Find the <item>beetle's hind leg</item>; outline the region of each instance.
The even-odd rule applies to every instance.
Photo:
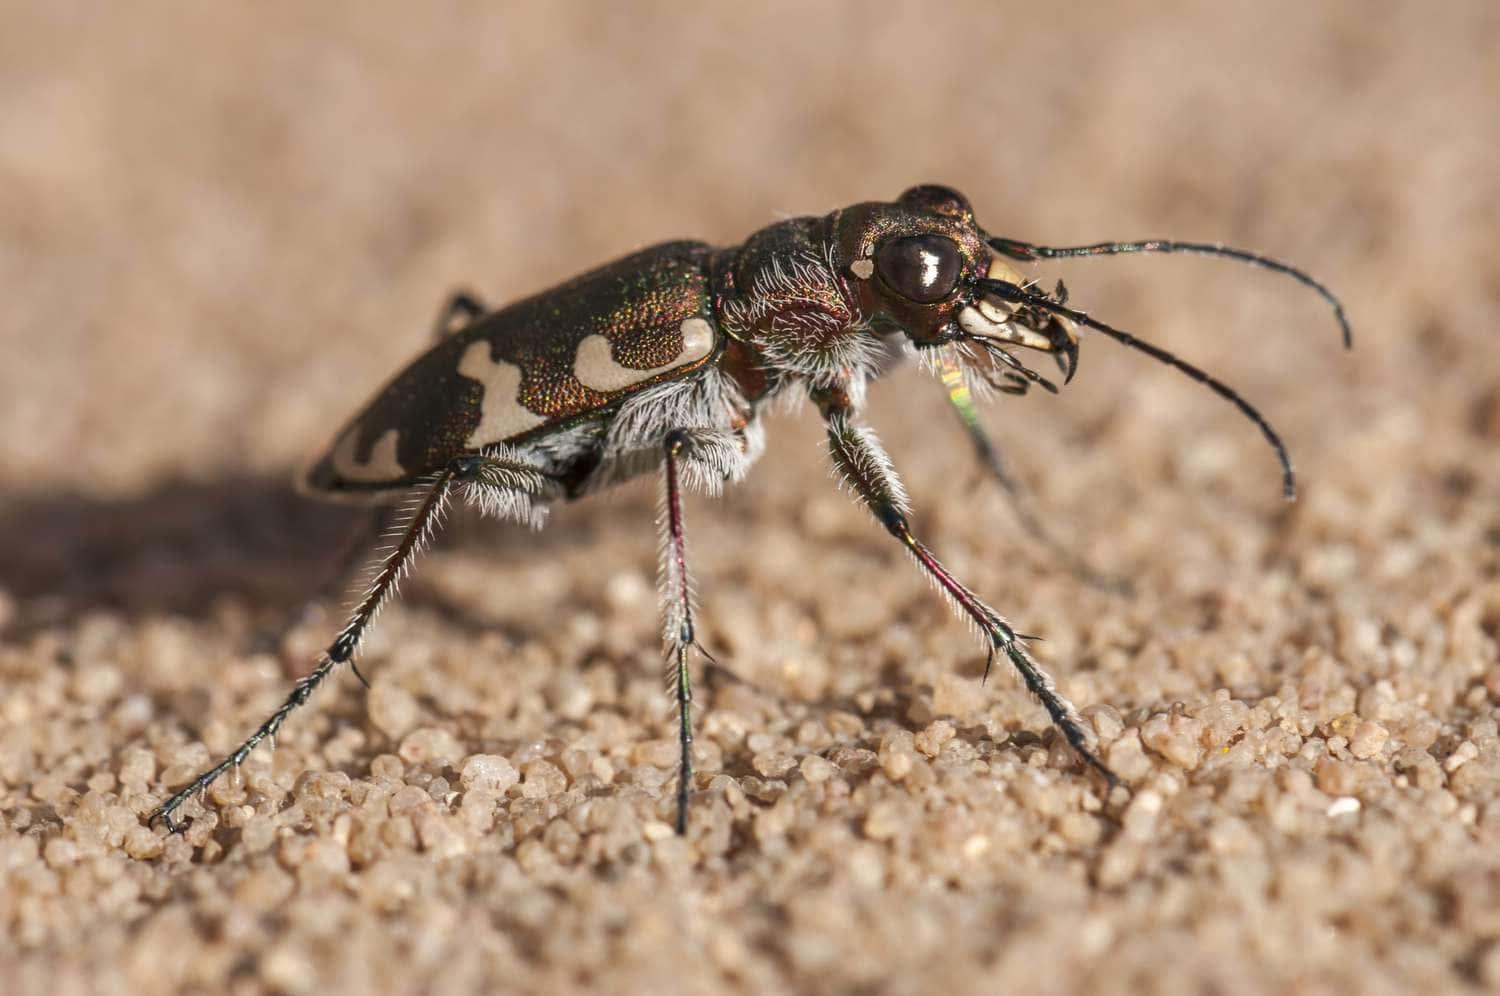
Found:
[[[316,667],[298,682],[285,701],[236,749],[163,802],[149,817],[149,824],[161,820],[174,832],[183,828],[172,816],[194,793],[201,792],[231,768],[238,767],[261,742],[273,738],[291,713],[304,704],[340,663],[349,663],[352,669],[360,645],[382,606],[396,593],[397,586],[438,527],[454,489],[487,510],[539,525],[546,499],[561,491],[561,484],[522,459],[472,453],[455,459],[439,472],[406,510],[410,516],[373,568],[367,588],[342,629],[319,658]]]
[[[256,637],[257,648],[268,649],[284,634],[311,616],[314,607],[338,594],[339,586],[359,568],[366,551],[380,537],[386,534],[398,517],[394,506],[382,505],[367,512],[358,525],[350,530],[335,568],[327,573],[309,594],[287,612],[279,626]],[[450,294],[439,311],[433,326],[431,339],[435,343],[466,328],[489,310],[478,296],[466,289],[458,289]]]
[[[377,564],[369,587],[341,630],[319,659],[315,668],[298,682],[288,697],[240,746],[162,803],[149,817],[148,824],[162,820],[173,832],[183,829],[173,818],[174,812],[194,794],[204,790],[228,770],[239,766],[262,741],[273,738],[290,714],[307,701],[338,664],[352,661],[367,630],[382,605],[395,592],[396,586],[439,523],[456,475],[455,469],[450,466],[435,477],[412,511],[411,518],[394,545]]]
[[[979,462],[1005,492],[1015,515],[1022,528],[1058,559],[1070,573],[1091,586],[1120,595],[1130,595],[1133,589],[1128,579],[1100,571],[1060,541],[1048,530],[1034,510],[1029,494],[1007,469],[999,451],[983,427],[972,395],[964,384],[962,370],[954,360],[944,358],[941,373],[949,402],[969,438]],[[1026,394],[1027,382],[1018,378],[1017,390],[1002,388],[1010,393]]]

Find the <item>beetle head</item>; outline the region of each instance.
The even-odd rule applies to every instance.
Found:
[[[994,255],[966,197],[954,190],[934,184],[907,189],[895,203],[864,203],[839,212],[833,220],[835,261],[858,295],[861,311],[879,326],[900,328],[919,349],[949,343],[977,345],[1008,379],[1016,378],[1053,387],[1014,357],[1005,347],[1020,346],[1052,353],[1066,379],[1070,379],[1077,365],[1077,334],[1068,320],[1022,301],[1002,296],[989,281],[1024,289],[1028,284],[1006,261]],[[1066,296],[1060,284],[1056,295],[1040,295],[1061,304]]]
[[[876,326],[898,326],[918,348],[950,344],[964,377],[1004,390],[1023,391],[1032,383],[1056,389],[1013,356],[1005,346],[1018,345],[1053,353],[1068,380],[1076,370],[1078,326],[1087,327],[1179,370],[1229,401],[1260,428],[1282,465],[1284,495],[1295,496],[1295,477],[1280,437],[1254,407],[1220,380],[1165,350],[1068,306],[1061,282],[1050,295],[1025,282],[1000,256],[1022,261],[1136,253],[1183,253],[1226,258],[1288,276],[1314,291],[1332,307],[1347,349],[1353,341],[1343,305],[1324,285],[1299,269],[1269,257],[1220,244],[1163,240],[1116,241],[1069,247],[1051,247],[986,234],[975,222],[970,205],[960,193],[941,186],[919,186],[906,191],[896,202],[860,204],[832,216],[835,262],[855,286],[863,311]]]

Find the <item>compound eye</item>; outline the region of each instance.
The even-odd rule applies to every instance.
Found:
[[[913,301],[926,304],[935,303],[949,296],[957,285],[962,265],[962,259],[957,245],[952,240],[936,235],[918,235],[890,241],[877,249],[874,259],[877,270],[885,284],[902,296]]]

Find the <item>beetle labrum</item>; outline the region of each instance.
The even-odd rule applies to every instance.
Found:
[[[493,515],[541,526],[549,504],[654,471],[662,479],[661,601],[678,716],[677,830],[684,833],[693,778],[689,650],[697,646],[680,503],[684,485],[712,494],[741,479],[765,448],[760,412],[776,395],[806,394],[825,421],[830,458],[844,484],[985,637],[991,665],[998,654],[1007,658],[1079,756],[1113,786],[1118,780],[1098,757],[1082,719],[1029,652],[1025,637],[947,570],[912,530],[906,492],[878,438],[858,420],[868,382],[910,356],[939,373],[979,455],[1009,485],[974,413],[974,396],[1056,386],[1024,364],[1013,346],[1052,354],[1067,383],[1077,369],[1080,325],[1133,347],[1186,373],[1234,404],[1258,426],[1281,460],[1285,496],[1294,496],[1294,476],[1281,439],[1255,409],[1227,386],[1183,360],[1068,306],[1062,284],[1049,294],[1022,278],[1007,262],[1148,251],[1218,255],[1268,268],[1306,283],[1332,305],[1348,346],[1349,328],[1340,303],[1312,277],[1275,260],[1220,245],[1151,240],[1056,249],[989,235],[981,229],[966,198],[949,188],[928,185],[908,189],[897,201],[861,203],[822,217],[793,218],[764,228],[736,248],[681,241],[651,247],[494,312],[467,295],[455,295],[439,324],[440,340],[399,373],[347,424],[301,482],[313,494],[387,501],[415,495],[392,546],[375,563],[368,588],[314,668],[242,745],[162,803],[150,817],[180,830],[174,811],[274,734],[341,663],[353,664],[363,636],[457,495]]]

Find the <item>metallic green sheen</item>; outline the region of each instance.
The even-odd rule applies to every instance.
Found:
[[[481,421],[484,385],[457,372],[464,355],[477,340],[489,343],[491,359],[508,361],[522,372],[518,402],[547,421],[517,438],[531,438],[572,423],[578,417],[605,411],[630,394],[711,363],[718,349],[701,360],[653,376],[615,392],[600,392],[578,383],[573,370],[580,343],[592,334],[605,336],[615,360],[624,367],[647,371],[668,364],[683,352],[682,321],[699,316],[716,329],[709,286],[709,264],[714,251],[702,243],[682,241],[662,244],[620,259],[490,314],[438,343],[395,376],[339,434],[357,430],[356,459],[367,461],[376,442],[390,430],[397,430],[397,460],[406,476],[388,481],[353,481],[343,478],[332,464],[332,447],[308,472],[304,484],[314,491],[379,492],[408,485],[445,467],[453,459],[471,450],[467,442]]]

